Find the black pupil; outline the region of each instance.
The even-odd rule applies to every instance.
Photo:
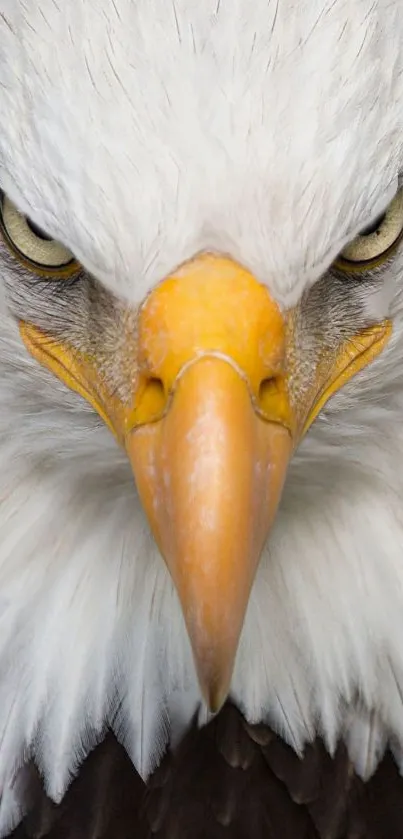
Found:
[[[367,236],[372,235],[378,231],[382,225],[386,216],[386,212],[376,219],[375,218],[374,222],[362,230],[360,233],[361,236]]]
[[[26,222],[29,228],[34,234],[34,235],[42,240],[47,241],[52,241],[51,237],[49,237],[46,233],[27,217],[26,218]]]

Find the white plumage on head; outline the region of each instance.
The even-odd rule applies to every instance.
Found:
[[[337,252],[385,208],[396,191],[403,162],[403,20],[398,0],[271,2],[191,2],[76,2],[61,8],[49,0],[3,0],[0,16],[0,186],[24,213],[72,250],[87,271],[112,292],[136,304],[178,264],[204,250],[223,251],[249,267],[284,309],[295,304],[328,270]],[[143,776],[151,770],[168,741],[179,738],[201,702],[179,602],[146,523],[124,454],[91,408],[32,359],[21,342],[14,316],[17,306],[52,317],[56,303],[37,286],[18,291],[26,279],[0,243],[2,290],[0,340],[0,784],[6,786],[27,754],[33,754],[44,773],[49,794],[59,800],[82,757],[111,724]],[[388,739],[402,761],[403,613],[402,499],[403,317],[402,248],[368,284],[358,285],[329,307],[335,320],[355,316],[359,306],[368,320],[393,316],[393,338],[379,357],[333,397],[308,433],[292,462],[276,525],[262,557],[238,652],[231,692],[250,720],[269,720],[298,751],[319,730],[331,750],[342,735],[360,773],[371,774]],[[67,294],[57,310],[76,331],[92,328],[84,316],[75,322],[74,300]],[[3,830],[19,817],[18,803],[3,799]]]
[[[310,283],[390,196],[402,154],[400,105],[403,85],[401,74],[401,26],[398,7],[386,1],[361,0],[353,7],[345,0],[278,4],[261,0],[251,5],[243,1],[200,4],[192,0],[180,0],[173,4],[120,2],[112,10],[107,3],[79,2],[60,11],[51,1],[21,4],[5,0],[2,29],[1,108],[8,115],[0,143],[3,188],[50,233],[68,244],[81,260],[109,285],[137,300],[174,266],[199,251],[214,247],[241,259],[283,299],[297,299],[305,283]]]

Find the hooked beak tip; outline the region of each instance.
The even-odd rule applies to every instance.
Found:
[[[211,714],[217,714],[221,709],[225,703],[228,695],[228,690],[223,690],[218,687],[210,688],[206,695],[205,691],[205,699],[208,709]]]
[[[221,709],[227,700],[230,687],[230,676],[225,677],[223,678],[221,673],[215,677],[208,676],[199,672],[199,682],[203,698],[208,710],[212,714],[217,714]]]
[[[188,627],[189,634],[192,642],[194,660],[202,696],[208,711],[212,714],[217,714],[225,703],[230,692],[237,647],[237,638],[233,638],[229,645],[215,644],[213,638],[224,634],[217,625],[207,647],[197,642],[197,635]]]

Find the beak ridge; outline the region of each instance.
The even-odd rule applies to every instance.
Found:
[[[228,360],[206,356],[195,361],[185,370],[177,382],[169,410],[161,420],[130,433],[126,443],[140,495],[155,537],[178,591],[192,647],[200,685],[209,708],[215,712],[224,701],[229,689],[239,638],[255,573],[263,545],[277,509],[291,447],[290,434],[282,425],[263,421],[254,410],[247,384]]]

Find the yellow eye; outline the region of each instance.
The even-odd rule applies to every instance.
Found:
[[[403,237],[403,189],[398,193],[383,215],[374,224],[362,231],[359,236],[344,249],[336,261],[335,267],[348,272],[354,272],[363,271],[378,267],[391,256]]]
[[[3,195],[0,204],[0,228],[6,242],[14,254],[24,266],[42,275],[49,276],[64,277],[69,276],[76,272],[79,266],[72,253],[60,243],[51,239],[26,217],[20,213],[8,198]]]

